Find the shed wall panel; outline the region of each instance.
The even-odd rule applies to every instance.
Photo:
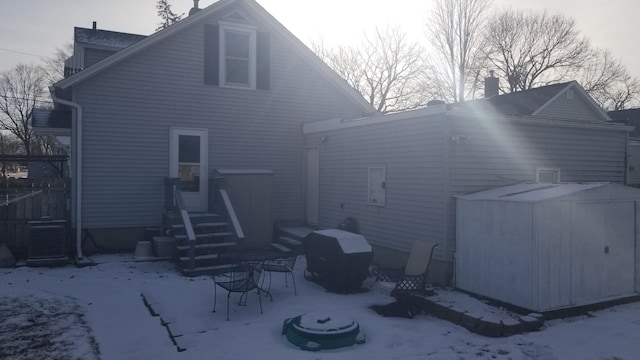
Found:
[[[534,218],[533,227],[535,243],[533,256],[535,265],[534,271],[533,302],[531,308],[538,308],[551,309],[571,305],[571,280],[572,236],[572,221],[561,221],[557,219],[570,218],[573,210],[573,204],[568,201],[551,201],[534,204]]]
[[[470,201],[459,200],[460,214],[457,225],[459,234],[457,241],[456,266],[456,287],[478,294],[523,307],[530,307],[532,302],[534,281],[533,270],[534,265],[533,256],[532,209],[531,204],[518,202]]]

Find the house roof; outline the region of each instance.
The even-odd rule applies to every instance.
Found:
[[[357,119],[330,119],[303,124],[303,134],[309,134],[386,122],[435,116],[439,114],[467,116],[478,116],[484,113],[500,114],[491,118],[495,121],[506,121],[548,126],[597,129],[604,131],[622,131],[629,132],[633,128],[612,122],[607,114],[584,90],[576,81],[555,84],[503,95],[451,104],[439,104],[397,113],[385,114],[378,114]],[[570,89],[583,97],[585,101],[593,110],[601,115],[602,121],[587,121],[579,119],[563,118],[551,118],[543,115],[543,110]]]
[[[609,115],[613,121],[627,125],[636,127],[629,135],[630,137],[635,138],[640,138],[640,108],[634,108],[632,109],[628,109],[612,111],[608,112],[608,116]]]
[[[459,196],[457,198],[465,200],[482,200],[505,201],[528,202],[536,202],[563,197],[587,190],[606,186],[612,184],[605,182],[596,182],[592,183],[559,183],[555,184],[547,183],[524,183],[506,186]]]
[[[74,42],[78,44],[84,45],[106,47],[121,49],[128,47],[146,38],[148,36],[135,34],[118,32],[98,29],[91,29],[78,27],[74,27]]]
[[[49,130],[52,129],[71,129],[72,120],[71,111],[66,109],[51,109],[35,108],[32,113],[32,125],[36,131],[40,128]]]
[[[481,99],[466,101],[448,105],[452,110],[457,108],[487,112],[496,112],[505,115],[514,115],[519,116],[528,115],[532,115],[562,91],[566,89],[573,82],[566,82],[505,94]]]
[[[374,109],[364,98],[343,79],[329,67],[298,39],[254,0],[219,0],[211,5],[180,21],[143,39],[132,45],[108,57],[88,68],[56,83],[55,87],[63,90],[78,84],[104,71],[109,68],[199,22],[215,13],[238,3],[246,4],[246,9],[252,12],[252,14],[261,19],[305,60],[358,106],[367,113],[375,113]]]
[[[575,80],[569,82],[559,83],[521,91],[480,99],[461,102],[448,105],[450,109],[464,109],[483,112],[490,112],[513,116],[527,116],[538,115],[549,105],[569,89],[576,91],[582,96],[593,110],[601,115],[602,121],[606,121],[610,120],[607,114],[586,92]]]

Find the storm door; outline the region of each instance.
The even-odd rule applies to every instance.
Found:
[[[186,210],[193,212],[203,212],[207,211],[208,185],[208,131],[203,129],[171,128],[170,155],[170,177],[175,178],[179,178],[180,189],[183,195]]]

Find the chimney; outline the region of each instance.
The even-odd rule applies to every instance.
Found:
[[[494,76],[494,71],[490,69],[489,73],[489,77],[485,78],[484,91],[484,97],[487,98],[498,95],[499,82],[498,78]]]
[[[95,21],[93,21],[92,29],[95,30],[97,30],[97,22]]]
[[[194,14],[201,10],[199,7],[198,2],[199,4],[199,0],[194,0],[194,6],[189,12],[189,16],[190,16]]]

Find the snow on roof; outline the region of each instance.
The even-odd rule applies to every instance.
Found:
[[[314,232],[328,237],[332,237],[336,239],[340,245],[342,252],[346,254],[361,253],[372,252],[372,248],[371,246],[362,235],[357,234],[337,229],[327,229]]]
[[[594,182],[592,183],[559,183],[555,184],[549,183],[524,183],[497,188],[459,196],[458,198],[466,200],[485,200],[508,201],[531,202],[536,202],[570,195],[579,192],[611,184],[607,182]]]
[[[90,45],[103,46],[121,49],[128,47],[147,37],[148,36],[97,29],[91,29],[76,27],[74,30],[74,42],[85,45]]]

